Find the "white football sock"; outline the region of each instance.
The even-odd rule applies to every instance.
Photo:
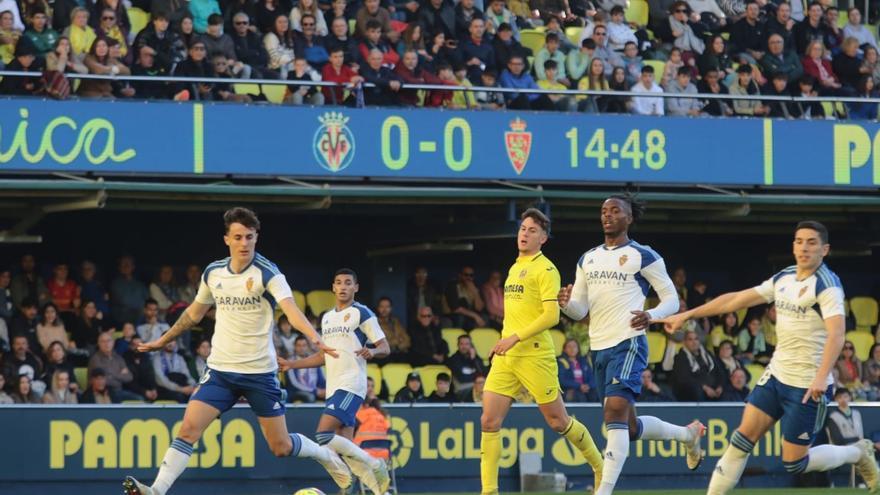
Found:
[[[326,448],[319,445],[315,442],[302,434],[292,432],[291,437],[294,443],[294,448],[291,455],[302,458],[312,458],[323,461],[329,461],[331,457],[330,451]],[[296,449],[297,440],[292,438],[295,436],[298,438],[299,444],[299,450]]]
[[[737,484],[744,470],[751,451],[754,447],[754,444],[736,430],[731,439],[731,443],[717,463],[712,475],[708,488],[707,495],[724,495],[731,491]]]
[[[193,450],[193,446],[180,438],[176,438],[166,452],[159,470],[159,472],[151,488],[155,495],[164,495],[174,482],[183,472],[187,466]]]
[[[640,416],[636,419],[643,425],[639,439],[648,440],[675,440],[681,442],[685,442],[690,440],[690,433],[687,427],[680,426],[665,422],[656,417],[650,416]]]
[[[629,453],[630,442],[628,425],[625,423],[613,423],[608,425],[607,438],[601,484],[596,491],[596,495],[608,495],[612,494],[618,479]]]
[[[334,436],[327,446],[342,456],[345,456],[353,458],[365,464],[373,469],[377,468],[379,465],[379,460],[371,456],[351,441],[344,437],[335,434]]]
[[[845,464],[854,464],[858,462],[862,454],[862,450],[854,445],[847,446],[825,445],[820,445],[810,449],[808,454],[809,460],[804,472],[823,471],[829,471]]]

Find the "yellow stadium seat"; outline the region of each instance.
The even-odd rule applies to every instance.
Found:
[[[746,322],[744,320],[748,312],[748,308],[744,308],[737,311],[736,310],[737,320],[740,326],[745,326]]]
[[[446,342],[449,348],[449,356],[457,352],[458,346],[458,337],[461,335],[465,335],[466,333],[463,329],[459,328],[445,328],[441,330],[442,337]]]
[[[872,297],[853,297],[850,301],[850,307],[853,313],[854,318],[856,322],[856,330],[869,331],[878,324],[878,302]]]
[[[566,336],[564,332],[560,330],[556,329],[551,329],[550,334],[553,340],[555,349],[555,354],[558,356],[562,354],[563,350],[566,340]]]
[[[261,95],[260,85],[256,84],[248,83],[234,83],[233,88],[235,93],[241,95]]]
[[[113,334],[114,341],[115,340],[117,340],[123,337],[123,333],[120,329],[120,331],[115,331]]]
[[[722,31],[721,36],[725,41],[726,42],[728,41],[730,37],[730,33],[728,32],[723,32]]]
[[[578,47],[580,46],[580,38],[582,34],[583,28],[581,27],[569,27],[565,29],[566,38],[567,37],[571,43]]]
[[[625,16],[627,21],[636,23],[641,27],[647,26],[649,19],[649,3],[645,0],[629,0],[629,4],[625,11]]]
[[[306,298],[307,304],[313,315],[318,316],[330,309],[335,305],[335,297],[331,291],[327,290],[314,290],[306,293]]]
[[[654,364],[662,362],[666,351],[667,339],[663,333],[657,332],[648,332],[646,333],[648,344],[648,364]]]
[[[748,384],[751,391],[756,386],[757,382],[763,374],[765,370],[764,366],[760,364],[753,363],[753,364],[746,365],[745,369],[747,370],[750,375],[750,380]]]
[[[525,47],[530,48],[535,56],[536,56],[543,47],[545,43],[545,35],[542,31],[528,29],[520,31],[520,43]]]
[[[374,394],[379,395],[382,388],[382,379],[383,377],[381,368],[377,364],[373,363],[368,363],[367,368],[367,373],[368,377],[373,379],[374,385]]]
[[[821,104],[822,107],[826,117],[833,117],[834,115],[834,108],[831,102],[826,101],[822,101]]]
[[[436,377],[441,373],[447,373],[451,378],[452,374],[451,371],[448,367],[441,365],[429,365],[421,367],[415,368],[415,371],[419,372],[420,375],[425,397],[429,396],[436,388]]]
[[[356,19],[349,19],[348,23],[349,25],[349,32],[350,36],[355,34],[356,24]]]
[[[176,405],[181,404],[174,400],[157,400],[152,403],[155,405]]]
[[[266,97],[269,102],[279,104],[283,103],[287,92],[287,86],[279,84],[264,84],[261,85],[263,93]]]
[[[147,403],[143,400],[124,400],[120,402],[122,403],[120,404],[127,404],[132,405],[132,404],[136,405],[139,404],[143,404]]]
[[[127,12],[131,28],[131,34],[135,36],[149,24],[150,18],[150,14],[137,7],[131,7]]]
[[[469,334],[478,355],[480,357],[485,361],[487,361],[493,348],[500,338],[500,332],[494,329],[488,328],[478,328],[473,330]]]
[[[88,386],[88,367],[75,367],[74,370],[74,376],[77,383],[80,389],[84,391]]]
[[[665,68],[665,62],[660,60],[644,60],[642,65],[653,67],[655,72],[655,80],[660,81],[662,78]],[[646,298],[646,303],[645,307],[650,308],[655,307],[659,303],[659,299],[654,297]]]
[[[305,311],[307,304],[306,300],[306,296],[301,292],[297,290],[293,290],[293,296],[295,303],[299,308],[300,310]]]
[[[846,340],[851,343],[852,343],[855,348],[855,355],[859,360],[864,361],[868,359],[870,353],[870,349],[875,342],[874,335],[869,332],[859,331],[855,331],[846,333]]]
[[[388,389],[389,399],[393,400],[393,398],[398,391],[406,385],[407,375],[412,371],[412,367],[408,364],[402,363],[388,363],[381,368],[382,376]]]

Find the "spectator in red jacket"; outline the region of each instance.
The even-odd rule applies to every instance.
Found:
[[[71,314],[79,307],[80,302],[79,298],[80,294],[79,286],[73,280],[69,278],[69,269],[67,264],[60,263],[55,266],[53,271],[54,275],[53,279],[48,282],[47,287],[51,295],[52,301],[60,312]]]
[[[437,76],[425,70],[418,65],[418,53],[414,50],[410,50],[403,53],[402,63],[395,68],[395,72],[405,84],[444,84]],[[412,89],[404,89],[399,92],[399,97],[400,103],[406,106],[419,106],[425,102],[420,101],[418,90]]]
[[[825,47],[821,40],[816,39],[810,42],[807,46],[802,62],[804,73],[814,77],[819,83],[818,92],[823,96],[836,93],[842,86],[832,68],[831,64],[825,57]]]
[[[326,82],[334,82],[340,84],[347,84],[356,85],[360,84],[364,79],[344,63],[345,51],[342,46],[337,46],[331,49],[329,56],[329,63],[324,66],[322,70],[322,80]],[[338,86],[334,87],[323,86],[322,90],[324,94],[325,104],[335,105],[351,104],[354,99],[351,95],[346,99],[344,93],[344,88]]]

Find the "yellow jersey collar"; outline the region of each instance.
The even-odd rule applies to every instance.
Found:
[[[540,250],[537,254],[533,255],[520,255],[516,260],[517,263],[524,262],[529,262],[534,261],[543,256],[542,250],[541,252]]]

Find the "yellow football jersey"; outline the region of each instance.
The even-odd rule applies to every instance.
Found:
[[[519,256],[510,269],[504,287],[504,316],[502,337],[507,337],[524,328],[543,313],[543,302],[548,301],[556,301],[560,287],[560,275],[555,265],[540,252],[531,256]],[[548,328],[534,336],[520,342],[510,349],[507,354],[515,356],[555,357],[555,347]]]

